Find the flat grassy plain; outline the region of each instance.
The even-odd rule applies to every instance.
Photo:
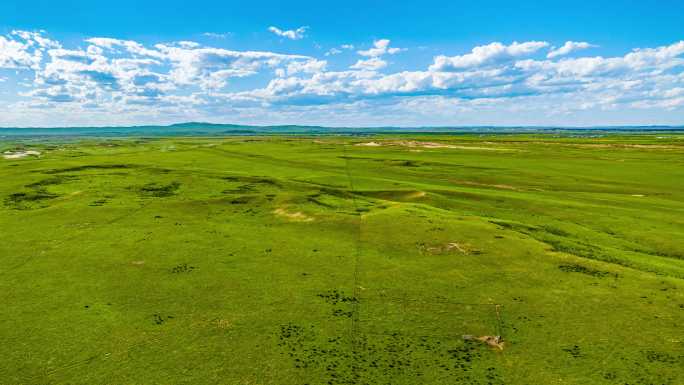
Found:
[[[40,156],[0,161],[0,384],[683,384],[684,379],[684,135],[611,135],[596,138],[545,135],[281,136],[204,138],[92,139],[65,141],[0,141],[0,152],[21,147],[42,152]],[[463,339],[463,335],[501,335],[505,341],[503,350]]]

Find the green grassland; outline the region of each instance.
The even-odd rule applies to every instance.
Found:
[[[0,384],[683,384],[684,372],[684,135],[610,135],[598,138],[542,135],[472,135],[173,138],[26,142],[0,142],[0,152],[22,147],[40,151],[41,156],[0,160]],[[506,342],[502,351],[461,336],[501,335]]]

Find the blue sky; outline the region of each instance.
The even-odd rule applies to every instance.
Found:
[[[684,124],[684,1],[599,1],[423,1],[274,2],[188,1],[6,1],[0,2],[0,126],[24,126],[150,124],[196,120],[232,123],[268,124],[377,125],[559,125]]]

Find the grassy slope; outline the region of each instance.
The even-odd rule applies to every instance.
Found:
[[[41,159],[0,160],[0,226],[2,230],[0,284],[1,383],[125,383],[332,384],[563,383],[676,384],[684,375],[684,350],[681,333],[684,322],[684,150],[682,137],[631,136],[590,139],[535,136],[430,136],[414,138],[374,137],[382,146],[356,146],[371,139],[337,137],[126,140],[43,145]],[[504,352],[462,341],[462,334],[502,334],[508,343]],[[451,148],[427,148],[405,142],[416,139],[455,146]]]

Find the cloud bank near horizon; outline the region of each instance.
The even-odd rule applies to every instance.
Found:
[[[546,41],[496,42],[473,47],[468,53],[435,55],[429,65],[411,69],[399,68],[393,61],[413,48],[396,47],[390,39],[378,39],[356,48],[349,44],[329,48],[319,56],[253,50],[232,50],[189,41],[145,45],[136,41],[101,37],[87,38],[75,47],[53,39],[46,32],[16,30],[0,37],[0,96],[4,95],[0,110],[0,125],[55,125],[164,123],[189,120],[226,121],[244,123],[291,123],[336,125],[411,124],[541,124],[557,122],[574,125],[573,118],[592,124],[611,124],[606,119],[626,117],[634,110],[660,124],[656,116],[681,117],[684,107],[684,40],[657,47],[635,48],[621,56],[604,57],[589,54],[598,46],[589,42],[567,41],[558,47]],[[306,26],[291,31],[272,27],[271,32],[288,40],[305,39]],[[348,63],[336,58],[349,54]]]

